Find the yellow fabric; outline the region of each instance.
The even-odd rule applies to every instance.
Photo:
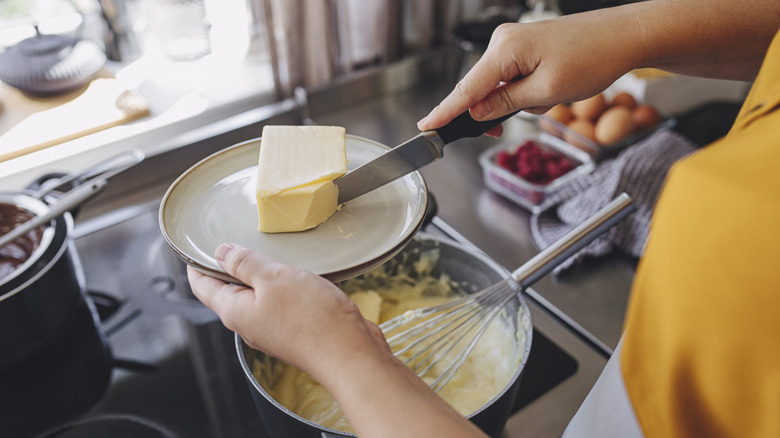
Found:
[[[774,39],[761,70],[732,129],[725,138],[697,152],[672,167],[656,207],[647,248],[638,268],[628,312],[621,362],[625,385],[643,431],[647,437],[780,437],[780,32]]]

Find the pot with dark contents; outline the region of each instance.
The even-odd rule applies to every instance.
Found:
[[[93,304],[86,295],[84,274],[72,238],[74,224],[72,215],[67,212],[0,248],[0,268],[3,274],[0,280],[0,413],[0,429],[12,436],[31,436],[58,421],[83,413],[102,396],[110,378],[113,360]],[[0,226],[5,230],[47,211],[48,205],[37,198],[21,193],[0,193]],[[64,397],[49,392],[68,387],[71,391]]]
[[[30,231],[20,238],[0,248],[0,280],[17,270],[17,268],[31,257],[34,250],[38,248],[42,237],[42,227],[38,227]],[[15,228],[19,225],[28,221],[35,216],[28,211],[14,205],[4,204],[0,204],[0,234],[6,234]]]
[[[51,227],[45,227],[41,226],[30,231],[21,237],[6,245],[0,247],[0,287],[8,291],[13,284],[18,284],[22,279],[28,271],[27,267],[40,259],[42,254],[51,242],[54,231]],[[46,204],[34,198],[19,194],[3,194],[0,198],[0,235],[4,235],[18,226],[43,213],[47,208]]]

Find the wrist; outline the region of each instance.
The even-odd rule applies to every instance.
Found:
[[[391,352],[366,336],[355,336],[348,339],[340,338],[340,342],[320,348],[317,355],[309,358],[307,372],[316,380],[333,394],[360,373],[370,369],[378,375],[388,370],[392,370],[395,364],[406,367],[393,356]]]
[[[344,358],[324,381],[319,381],[330,393],[338,403],[358,436],[436,436],[467,437],[484,436],[475,425],[467,420],[433,391],[405,365],[388,351],[377,348],[362,352],[356,351],[352,357]]]

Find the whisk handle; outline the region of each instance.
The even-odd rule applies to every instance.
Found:
[[[623,192],[612,201],[583,222],[572,229],[563,236],[544,249],[512,273],[512,277],[524,288],[530,286],[547,274],[551,272],[554,268],[607,231],[624,218],[636,210],[629,195]]]

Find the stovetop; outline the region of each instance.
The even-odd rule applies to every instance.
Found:
[[[45,425],[47,430],[36,435],[45,437],[98,436],[127,437],[266,437],[267,433],[257,412],[235,352],[233,333],[222,326],[214,313],[194,299],[187,283],[185,266],[166,245],[159,231],[155,205],[150,205],[147,211],[105,228],[79,235],[76,239],[76,247],[86,274],[88,295],[100,314],[100,325],[112,354],[114,365],[109,384],[100,400],[85,413],[55,424],[47,424],[45,412],[41,412],[39,425]],[[518,412],[577,371],[579,362],[536,329],[533,345],[513,412]],[[429,233],[447,234],[433,224],[424,229]]]

